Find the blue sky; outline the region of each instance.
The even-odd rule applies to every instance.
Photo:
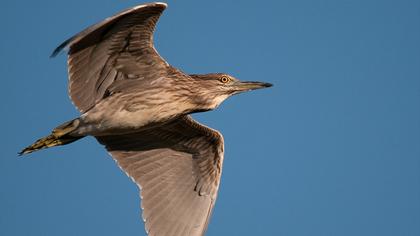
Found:
[[[196,119],[224,133],[226,147],[224,169],[219,196],[207,235],[276,235],[299,236],[352,235],[367,236],[420,235],[420,1],[331,0],[243,1],[191,1],[168,1],[169,6],[159,22],[155,38],[156,48],[168,62],[188,73],[226,72],[242,80],[259,80],[274,83],[274,87],[236,96],[227,100],[218,110],[195,115]],[[70,145],[39,152],[18,159],[16,152],[36,139],[47,134],[57,125],[78,115],[67,95],[67,74],[65,54],[50,60],[49,55],[59,43],[88,26],[123,9],[142,3],[135,1],[61,1],[19,1],[3,0],[2,4],[0,50],[2,130],[0,164],[0,235],[145,235],[141,221],[137,188],[119,169],[101,146],[92,138],[86,138]]]

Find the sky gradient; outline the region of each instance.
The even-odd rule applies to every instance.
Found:
[[[242,80],[258,80],[273,83],[274,87],[231,97],[215,111],[193,115],[201,122],[222,132],[225,139],[225,159],[221,187],[207,236],[223,235],[348,236],[396,235],[413,236],[420,234],[420,1],[331,0],[241,1],[190,1],[166,1],[169,5],[158,24],[155,39],[156,49],[169,63],[188,73],[226,72]],[[0,158],[0,235],[16,236],[31,235],[145,235],[141,219],[137,188],[93,138],[86,138],[70,145],[42,151],[18,159],[17,152],[58,125],[79,115],[68,98],[66,56],[62,54],[53,59],[48,58],[52,50],[64,40],[88,26],[124,9],[142,3],[137,1],[96,0],[92,1],[19,1],[3,0],[2,4],[0,48],[2,131]]]

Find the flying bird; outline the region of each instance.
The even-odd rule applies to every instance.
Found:
[[[120,167],[140,187],[142,215],[148,236],[195,236],[204,235],[215,203],[219,186],[224,155],[224,142],[221,133],[197,122],[189,115],[193,113],[213,110],[229,97],[235,94],[256,89],[271,87],[270,83],[256,82],[243,82],[227,74],[221,73],[199,74],[186,74],[168,64],[156,51],[153,44],[153,34],[157,21],[168,5],[164,3],[149,3],[125,10],[86,29],[67,40],[54,50],[52,57],[64,49],[68,49],[69,94],[74,104],[82,115],[57,127],[47,136],[38,140],[21,151],[20,155],[51,147],[68,144],[87,136],[93,136],[104,146]]]

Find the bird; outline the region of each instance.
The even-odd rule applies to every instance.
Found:
[[[93,136],[103,145],[119,166],[140,188],[142,216],[147,234],[151,236],[201,236],[205,234],[218,193],[224,156],[224,141],[221,133],[194,120],[190,114],[214,110],[226,99],[233,95],[252,90],[270,87],[273,84],[262,82],[245,82],[225,73],[187,74],[167,63],[158,53],[154,46],[153,35],[158,19],[167,7],[167,3],[155,2],[132,7],[87,28],[64,42],[53,51],[51,57],[56,57],[62,50],[67,50],[68,77],[68,92],[73,103],[80,112],[80,116],[64,123],[53,129],[51,134],[34,142],[19,153],[21,155],[47,148],[68,144],[88,136]]]

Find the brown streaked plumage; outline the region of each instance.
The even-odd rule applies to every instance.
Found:
[[[147,233],[151,236],[199,236],[205,233],[218,192],[224,155],[223,137],[220,133],[193,120],[188,114],[214,109],[230,96],[242,92],[271,86],[271,84],[258,82],[242,82],[227,74],[219,73],[200,75],[188,75],[173,67],[160,57],[153,45],[153,31],[160,16],[167,6],[165,3],[151,3],[131,8],[86,29],[63,43],[51,55],[56,56],[63,48],[68,48],[69,94],[74,104],[82,114],[79,118],[67,122],[54,129],[50,135],[40,139],[19,153],[24,154],[50,147],[67,144],[89,135],[94,136],[110,153],[122,170],[126,172],[141,189],[141,204]]]

